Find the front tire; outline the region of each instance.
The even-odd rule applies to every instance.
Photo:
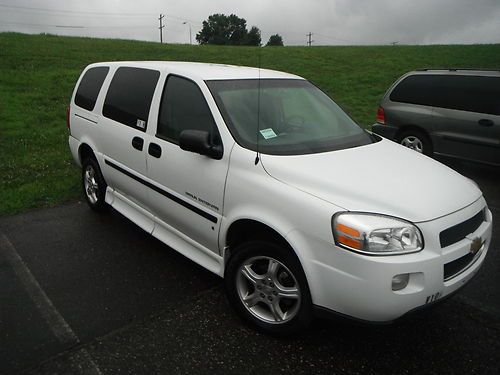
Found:
[[[94,158],[87,158],[82,164],[82,185],[86,202],[94,211],[101,212],[106,210],[110,207],[105,201],[105,196],[107,185],[103,177],[98,164]]]
[[[253,241],[237,246],[227,265],[225,275],[225,287],[230,304],[243,319],[254,327],[261,331],[280,336],[293,334],[306,328],[312,319],[312,304],[309,289],[305,275],[298,259],[289,249],[267,241]]]

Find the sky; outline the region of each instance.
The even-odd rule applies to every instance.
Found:
[[[195,44],[195,36],[202,26],[202,22],[214,13],[233,14],[246,19],[248,29],[255,24],[262,32],[262,40],[265,45],[270,35],[277,33],[283,37],[285,45],[306,45],[308,33],[312,33],[313,45],[381,45],[393,43],[406,44],[453,44],[500,43],[500,0],[255,0],[251,1],[227,0],[196,0],[184,1],[150,0],[0,0],[0,31],[14,31],[26,33],[48,33],[62,35],[82,36],[159,41],[159,14],[165,14],[163,40],[168,43],[189,43],[191,29],[191,40]]]

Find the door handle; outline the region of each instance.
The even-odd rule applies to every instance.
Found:
[[[154,143],[150,143],[148,149],[148,153],[152,156],[158,158],[160,158],[162,153],[162,149],[161,149],[160,145]]]
[[[134,137],[132,140],[132,146],[136,149],[140,151],[144,150],[143,149],[144,141],[145,140],[139,137]]]
[[[480,119],[478,122],[479,125],[482,126],[487,127],[495,125],[493,124],[495,123],[491,120],[487,119]]]

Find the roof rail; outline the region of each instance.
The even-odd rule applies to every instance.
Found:
[[[495,69],[475,68],[423,68],[421,69],[415,69],[415,71],[476,71],[495,72],[500,72],[500,69]]]

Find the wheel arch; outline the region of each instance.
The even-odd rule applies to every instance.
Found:
[[[432,140],[431,135],[429,132],[419,125],[410,124],[408,125],[400,126],[397,132],[395,138],[399,141],[400,136],[406,132],[411,131],[413,130],[424,134],[432,144]]]
[[[100,169],[102,175],[102,162],[103,164],[102,154],[99,154],[96,150],[92,143],[86,140],[83,140],[80,144],[78,148],[78,155],[80,166],[83,166],[85,159],[89,158],[89,157],[94,159],[97,163],[97,164]],[[107,183],[105,178],[103,174],[103,178],[105,181]]]
[[[402,138],[404,134],[410,132],[414,131],[420,133],[426,138],[423,140],[428,142],[429,148],[428,146],[429,151],[423,153],[429,156],[432,156],[435,146],[435,141],[433,138],[433,133],[428,132],[427,130],[420,126],[416,125],[404,125],[406,126],[401,126],[395,136],[396,143],[401,143]]]
[[[95,153],[93,149],[89,144],[85,143],[81,143],[81,144],[78,149],[78,155],[80,163],[82,164],[84,160],[88,158],[88,157],[92,157],[97,160],[96,154]]]
[[[250,240],[267,240],[288,249],[292,253],[300,260],[300,258],[291,244],[286,239],[284,233],[261,221],[249,218],[240,218],[231,223],[228,228],[223,242],[224,246],[224,264],[226,264],[233,253],[234,249],[239,245]]]
[[[102,156],[103,156],[98,150],[92,139],[86,136],[81,138],[78,148],[78,156],[80,164],[82,164],[86,157],[93,157],[97,162],[100,167],[101,167],[103,161]]]

